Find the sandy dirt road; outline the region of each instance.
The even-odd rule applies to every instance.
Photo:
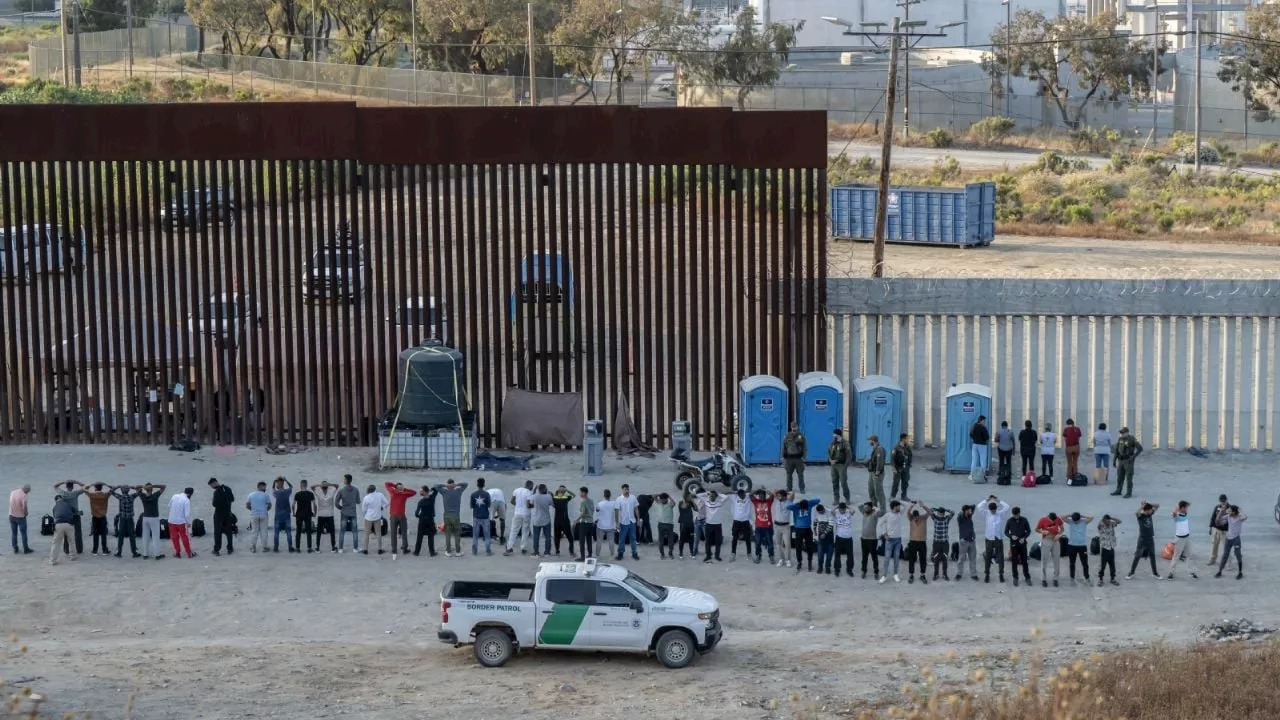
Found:
[[[965,582],[912,584],[887,584],[751,564],[740,547],[738,561],[718,563],[658,559],[656,547],[642,548],[640,561],[625,563],[656,582],[710,590],[721,603],[727,640],[685,671],[666,671],[652,658],[551,653],[525,654],[503,669],[482,670],[467,650],[437,644],[438,592],[452,578],[528,579],[537,565],[531,556],[455,559],[321,554],[250,554],[242,541],[234,556],[214,558],[211,536],[196,539],[197,559],[148,561],[89,556],[51,568],[48,538],[33,535],[34,556],[14,557],[5,543],[0,554],[2,630],[29,647],[0,657],[0,675],[46,693],[53,713],[93,711],[95,717],[134,718],[412,718],[448,716],[479,718],[634,718],[637,707],[654,718],[812,717],[815,709],[838,710],[864,700],[894,695],[927,664],[945,681],[959,680],[982,667],[997,685],[1021,672],[1002,656],[1043,652],[1051,663],[1138,642],[1192,642],[1199,624],[1230,616],[1276,625],[1280,531],[1271,515],[1277,492],[1271,454],[1218,454],[1205,461],[1182,453],[1150,452],[1139,460],[1139,494],[1170,507],[1180,497],[1192,500],[1197,579],[1158,583],[1145,574],[1117,587],[1064,586],[1059,589]],[[0,449],[6,491],[25,481],[33,484],[32,513],[43,514],[51,506],[51,483],[63,478],[194,486],[196,517],[211,518],[207,477],[219,476],[244,500],[253,482],[279,475],[316,480],[352,471],[361,485],[395,479],[419,486],[451,475],[472,482],[478,473],[370,472],[372,450],[326,449],[279,457],[243,447],[230,456],[149,448],[67,446]],[[927,470],[941,462],[935,449],[918,452],[913,497],[954,508],[996,492],[1035,518],[1050,510],[1123,516],[1119,534],[1121,574],[1126,572],[1136,534],[1130,502],[1108,496],[1111,487],[1001,488]],[[1221,490],[1246,509],[1246,580],[1214,580],[1205,571],[1210,505]],[[606,476],[588,481],[594,493],[629,482],[638,493],[674,490],[666,458],[619,460],[609,454]],[[524,480],[583,485],[577,455],[543,455],[527,473],[486,475],[507,492]],[[810,467],[807,489],[829,499],[825,468]],[[779,485],[780,468],[754,468],[757,484]],[[1157,524],[1157,543],[1172,535],[1171,521],[1163,511]],[[865,493],[864,472],[850,472],[856,500]]]

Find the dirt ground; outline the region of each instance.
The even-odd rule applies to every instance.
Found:
[[[969,249],[916,245],[890,245],[886,247],[885,275],[891,277],[1113,279],[1270,279],[1280,277],[1280,256],[1273,247],[1217,242],[1202,244],[1171,242],[1164,240],[1117,240],[999,235],[991,246]],[[871,275],[872,243],[833,240],[829,244],[829,274],[834,277],[863,277]]]
[[[928,664],[942,681],[959,681],[981,667],[996,687],[1021,672],[1006,656],[1043,654],[1051,664],[1097,651],[1158,641],[1191,642],[1200,624],[1232,616],[1276,626],[1280,529],[1273,518],[1275,458],[1268,454],[1218,454],[1202,460],[1183,453],[1149,452],[1139,460],[1138,495],[1171,507],[1180,497],[1193,501],[1196,579],[1156,582],[1145,572],[1118,587],[1064,586],[1059,589],[965,582],[910,584],[887,584],[751,564],[744,557],[718,564],[659,559],[651,546],[629,567],[657,582],[709,590],[720,601],[727,639],[685,671],[666,671],[653,658],[552,653],[525,654],[501,670],[480,670],[469,651],[437,644],[438,594],[445,581],[457,578],[529,579],[538,562],[530,557],[459,559],[319,554],[250,555],[242,542],[234,556],[212,557],[210,535],[196,540],[197,559],[159,562],[86,556],[51,568],[36,519],[51,506],[52,482],[67,478],[196,487],[195,516],[210,519],[208,476],[218,476],[243,500],[254,482],[280,474],[315,481],[352,471],[361,485],[394,479],[418,486],[450,476],[473,482],[479,473],[371,472],[373,450],[325,449],[278,457],[254,448],[184,454],[157,448],[66,446],[3,449],[4,491],[30,481],[34,556],[16,557],[1,545],[3,632],[18,640],[0,660],[0,677],[47,695],[50,714],[90,711],[104,718],[419,718],[444,703],[460,718],[560,718],[567,711],[596,718],[631,718],[638,705],[655,718],[784,718],[828,715],[862,701],[894,696]],[[1111,487],[977,488],[964,477],[935,473],[939,452],[919,451],[912,496],[954,508],[996,492],[1034,519],[1051,510],[1120,515],[1118,563],[1124,576],[1134,545],[1133,503],[1108,496]],[[1246,578],[1214,580],[1206,569],[1207,517],[1217,493],[1226,492],[1252,516],[1245,529]],[[620,460],[608,454],[606,476],[588,479],[594,495],[628,481],[637,493],[674,490],[667,458]],[[509,491],[525,478],[576,487],[583,484],[577,454],[538,456],[531,472],[487,475],[490,483]],[[825,468],[810,467],[807,489],[829,499]],[[753,468],[757,485],[779,485],[780,468]],[[1172,534],[1172,522],[1163,510],[1156,525],[1159,544]],[[865,493],[864,472],[852,469],[855,500]]]

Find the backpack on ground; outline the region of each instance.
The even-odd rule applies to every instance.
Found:
[[[112,522],[112,536],[116,537],[120,537],[120,527],[121,517],[119,513],[114,515]]]
[[[997,484],[1006,486],[1011,485],[1012,475],[1011,467],[1007,464],[1000,464],[997,477]]]
[[[984,484],[988,483],[986,475],[985,468],[973,468],[970,472],[971,481],[975,484]]]
[[[192,520],[191,527],[191,537],[202,537],[207,533],[203,519],[196,519]]]
[[[1091,555],[1100,555],[1101,548],[1100,543],[1100,538],[1095,536],[1095,537],[1091,539],[1089,551]]]
[[[1037,484],[1037,479],[1033,471],[1029,471],[1023,476],[1022,487],[1027,488],[1034,488]]]
[[[143,517],[139,516],[135,523],[135,537],[139,538],[143,538]]]
[[[465,523],[461,523],[459,527],[459,537],[469,538],[473,536],[473,528],[471,524]]]
[[[40,534],[43,536],[53,536],[55,529],[55,521],[51,515],[45,515],[41,518],[40,527]]]
[[[165,519],[160,519],[160,538],[166,540],[170,539],[169,526],[169,522]]]
[[[1037,561],[1041,560],[1042,553],[1041,542],[1037,541],[1029,548],[1028,555],[1029,559]]]
[[[1095,468],[1093,472],[1093,483],[1097,485],[1103,485],[1107,484],[1108,480],[1109,469],[1105,467]]]
[[[1090,484],[1087,476],[1081,473],[1074,474],[1068,478],[1068,486],[1075,487],[1084,487]]]
[[[954,562],[959,560],[960,553],[959,542],[952,542],[950,549],[950,559]]]
[[[385,536],[388,534],[388,522],[386,518],[382,518],[380,525],[380,535]]]
[[[238,519],[236,515],[232,513],[229,519],[229,524],[228,533],[231,535],[238,535]]]
[[[1052,476],[1045,474],[1036,476],[1036,485],[1043,485],[1052,484]]]

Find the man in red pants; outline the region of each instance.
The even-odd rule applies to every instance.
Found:
[[[197,556],[192,552],[188,530],[191,519],[191,512],[190,499],[194,493],[194,488],[188,487],[181,493],[177,493],[171,498],[169,506],[169,528],[170,538],[173,545],[175,558],[180,558],[184,549],[189,559]]]

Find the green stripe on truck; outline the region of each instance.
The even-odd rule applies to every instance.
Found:
[[[545,645],[571,645],[586,616],[589,606],[583,605],[555,605],[552,613],[543,625],[537,643]]]

